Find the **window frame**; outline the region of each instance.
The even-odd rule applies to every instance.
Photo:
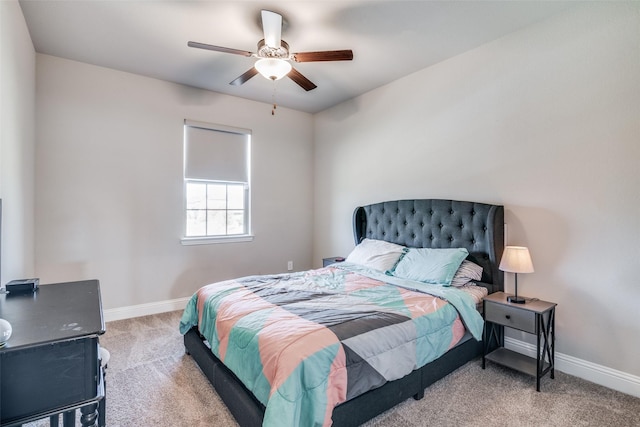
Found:
[[[251,131],[247,129],[233,127],[215,124],[185,120],[184,124],[183,147],[183,191],[182,214],[182,232],[181,245],[196,245],[225,243],[248,242],[253,240],[251,222]],[[240,234],[211,235],[197,236],[187,236],[187,229],[188,212],[187,201],[187,187],[189,183],[198,183],[198,182],[206,184],[242,184],[245,186],[244,191],[244,210],[245,228],[244,233]],[[247,138],[246,161],[246,182],[242,181],[232,181],[195,178],[187,177],[187,165],[188,135],[189,127],[218,132],[230,133],[240,135]],[[224,211],[234,210],[225,208]],[[205,208],[206,211],[210,210]]]

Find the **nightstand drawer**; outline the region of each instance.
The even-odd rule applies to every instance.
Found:
[[[323,258],[323,267],[326,267],[332,264],[345,261],[345,258],[343,257],[332,257],[328,258]]]
[[[536,334],[536,316],[534,312],[508,306],[486,302],[485,311],[485,316],[487,321],[495,323],[512,328],[518,329],[529,333]]]

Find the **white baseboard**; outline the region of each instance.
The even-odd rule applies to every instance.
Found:
[[[600,365],[580,359],[564,354],[555,352],[555,368],[560,371],[586,380],[633,396],[640,397],[640,377]],[[511,350],[527,355],[531,357],[535,357],[536,351],[536,346],[510,337],[505,337],[505,347]]]
[[[106,322],[131,318],[149,315],[184,309],[191,297],[185,297],[177,299],[137,305],[104,310],[103,313]]]

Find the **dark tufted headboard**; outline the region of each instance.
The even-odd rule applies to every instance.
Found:
[[[423,248],[448,248],[463,247],[469,251],[468,259],[483,267],[482,285],[488,288],[490,293],[504,290],[504,274],[498,268],[504,247],[504,206],[462,201],[431,199],[418,199],[383,202],[355,208],[353,219],[354,237],[357,245],[364,238],[383,240],[409,247]]]

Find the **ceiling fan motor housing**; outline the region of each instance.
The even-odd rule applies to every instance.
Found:
[[[257,56],[263,58],[269,58],[282,59],[286,60],[289,59],[289,47],[288,43],[281,39],[281,47],[273,47],[266,45],[264,38],[258,42],[257,49]]]

